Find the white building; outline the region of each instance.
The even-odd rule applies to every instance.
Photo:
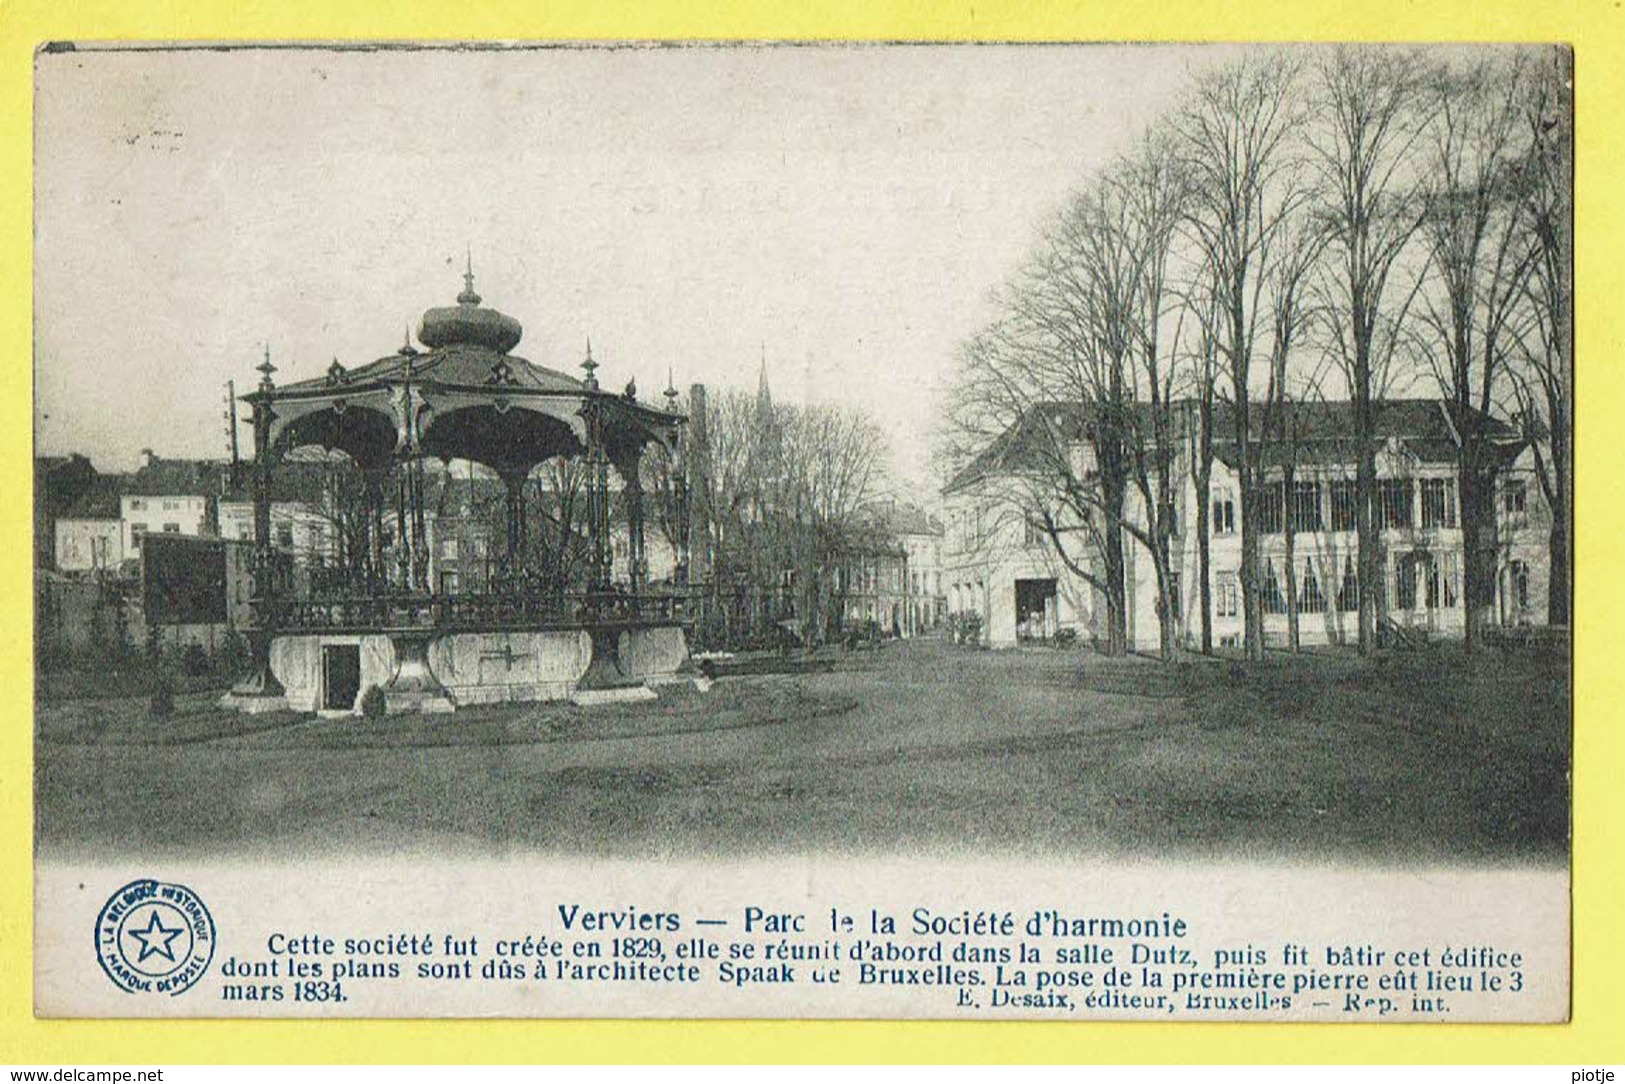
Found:
[[[1012,430],[945,488],[950,520],[943,560],[949,612],[977,615],[985,641],[997,647],[1067,635],[1097,641],[1105,632],[1105,598],[1083,573],[1100,576],[1099,546],[1092,543],[1091,524],[1054,515],[1071,568],[1050,536],[1031,486],[1022,485],[1024,434]],[[1260,564],[1266,645],[1286,643],[1291,609],[1296,609],[1301,644],[1352,642],[1357,637],[1356,506],[1347,403],[1294,404],[1298,440],[1266,446],[1260,521]],[[1463,549],[1457,477],[1458,438],[1445,405],[1437,400],[1393,400],[1377,406],[1377,507],[1383,581],[1377,592],[1383,622],[1436,635],[1459,636],[1463,629]],[[1508,427],[1495,424],[1495,446],[1505,458],[1484,539],[1495,548],[1496,581],[1491,619],[1507,626],[1545,623],[1550,516],[1533,475],[1532,454]],[[1216,423],[1216,455],[1208,492],[1213,643],[1239,647],[1242,635],[1240,507],[1233,441],[1224,441],[1227,416]],[[1200,643],[1201,621],[1197,496],[1189,456],[1190,440],[1176,439],[1170,562],[1176,640],[1190,647]],[[1124,531],[1127,634],[1131,649],[1153,651],[1160,645],[1155,568],[1147,547]],[[1052,406],[1046,433],[1079,429],[1070,407]],[[1079,436],[1068,450],[1077,477],[1089,478],[1089,447]],[[1142,526],[1148,517],[1132,484],[1124,517]],[[1182,405],[1175,416],[1182,428],[1192,417]],[[1293,476],[1290,495],[1283,481],[1288,468]]]
[[[56,521],[54,542],[55,566],[58,571],[68,573],[115,571],[124,558],[123,525],[119,518],[106,517],[102,518],[60,518]]]

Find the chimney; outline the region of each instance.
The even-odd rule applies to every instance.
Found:
[[[152,467],[156,461],[156,457],[154,451],[150,448],[143,448],[140,452],[140,465],[141,469],[146,469]]]

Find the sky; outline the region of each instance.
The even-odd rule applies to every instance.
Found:
[[[516,355],[575,375],[589,335],[605,387],[620,389],[630,377],[651,401],[667,380],[754,389],[764,357],[775,399],[862,407],[889,431],[900,493],[927,490],[936,399],[960,343],[990,318],[989,291],[1014,270],[1068,194],[1174,103],[1194,70],[1221,59],[1221,48],[1142,46],[781,46],[342,51],[303,49],[88,51],[40,56],[36,69],[35,437],[40,454],[85,453],[101,471],[132,469],[144,447],[168,458],[225,456],[225,381],[248,391],[267,342],[281,382],[321,375],[334,358],[351,367],[395,351],[427,307],[452,304],[470,251],[479,294],[525,327]]]

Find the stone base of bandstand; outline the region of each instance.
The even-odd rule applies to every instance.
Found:
[[[289,710],[289,704],[286,696],[250,694],[239,694],[235,692],[229,692],[221,697],[216,703],[220,708],[237,711],[244,714],[254,715]]]
[[[401,630],[354,632],[280,632],[270,644],[270,670],[281,696],[251,695],[240,686],[220,701],[221,706],[245,712],[280,710],[328,714],[359,713],[367,690],[376,687],[383,692],[386,714],[450,712],[465,705],[569,700],[584,707],[656,698],[656,689],[692,682],[684,629],[671,625],[588,630],[579,628],[468,632]],[[359,690],[351,704],[330,702],[323,656],[328,648],[356,648],[360,671]]]
[[[289,706],[285,689],[278,681],[268,661],[262,660],[252,673],[237,684],[217,702],[219,707],[253,715],[288,710]]]
[[[664,676],[667,671],[665,652],[671,638],[652,635],[667,630],[642,628],[621,629],[604,627],[586,630],[589,649],[588,665],[577,681],[570,698],[573,704],[585,707],[654,699],[656,695],[647,678]],[[672,629],[678,641],[682,641],[681,629]],[[682,653],[686,659],[686,640]]]

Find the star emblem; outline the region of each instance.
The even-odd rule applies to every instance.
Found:
[[[136,962],[140,964],[150,956],[157,955],[173,963],[177,961],[172,949],[172,942],[185,931],[183,927],[169,928],[162,925],[158,911],[154,910],[149,913],[149,922],[145,929],[129,929],[128,934],[141,943],[141,949]]]

